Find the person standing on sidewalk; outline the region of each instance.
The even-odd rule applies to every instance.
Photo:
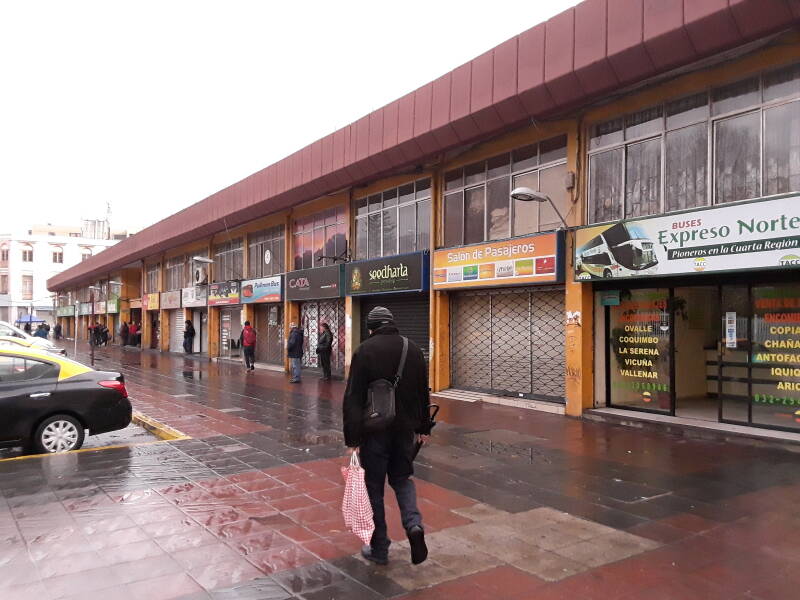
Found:
[[[299,383],[301,380],[301,365],[303,350],[303,341],[304,335],[302,330],[297,325],[295,321],[290,324],[290,333],[287,342],[287,354],[290,360],[291,368],[291,376],[290,383]]]
[[[191,354],[193,350],[193,344],[196,333],[191,320],[185,320],[184,331],[183,349],[186,354]]]
[[[333,337],[330,327],[327,322],[322,322],[320,329],[320,333],[317,345],[316,350],[323,373],[322,380],[331,380],[331,357]]]
[[[251,326],[249,321],[245,321],[243,329],[240,335],[240,344],[243,350],[243,354],[246,370],[250,371],[254,370],[255,349],[257,336],[255,331]]]
[[[430,403],[427,370],[423,354],[413,342],[401,336],[390,311],[383,307],[375,307],[368,315],[366,323],[371,335],[357,349],[352,358],[343,406],[343,430],[348,453],[358,452],[365,472],[365,481],[372,508],[375,528],[370,545],[362,548],[364,558],[380,565],[388,564],[389,541],[384,504],[384,492],[386,478],[394,491],[401,513],[402,523],[410,543],[412,564],[418,564],[426,560],[428,552],[425,542],[421,515],[417,505],[416,491],[412,479],[415,442],[428,442],[430,431],[429,407]],[[364,428],[364,417],[369,383],[382,379],[394,382],[399,370],[400,378],[395,387],[395,418],[385,430],[367,432]],[[407,342],[406,363],[401,368],[403,349]]]

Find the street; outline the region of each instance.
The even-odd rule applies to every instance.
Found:
[[[416,460],[416,480],[430,553],[428,562],[413,568],[393,495],[386,491],[392,544],[389,567],[371,566],[356,556],[361,542],[344,529],[340,508],[342,490],[341,381],[325,382],[307,371],[301,384],[292,387],[283,373],[258,369],[248,375],[238,363],[214,363],[110,347],[97,349],[97,368],[122,371],[136,411],[183,433],[191,439],[140,443],[68,454],[0,461],[0,597],[11,600],[79,598],[148,599],[310,599],[450,598],[532,600],[563,598],[602,599],[786,599],[796,597],[800,578],[800,478],[795,451],[729,442],[702,441],[489,404],[443,401],[433,439]]]

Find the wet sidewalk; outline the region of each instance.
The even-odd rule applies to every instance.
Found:
[[[558,598],[613,599],[794,599],[800,582],[800,476],[795,453],[756,446],[696,440],[481,403],[444,402],[432,444],[423,450],[417,462],[416,479],[431,555],[425,564],[412,568],[391,492],[387,492],[392,546],[389,567],[371,566],[356,556],[361,543],[344,529],[339,508],[342,491],[341,382],[324,382],[307,372],[301,385],[289,385],[284,374],[259,370],[248,374],[236,364],[207,363],[109,348],[98,351],[96,368],[122,370],[136,409],[192,438],[0,463],[0,599],[108,598],[309,599],[451,598],[528,600]]]

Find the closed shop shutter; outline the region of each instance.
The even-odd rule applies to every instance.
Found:
[[[169,310],[170,352],[183,352],[183,337],[185,318],[184,310],[181,309]]]
[[[563,402],[565,368],[564,289],[553,287],[461,292],[451,295],[451,379],[453,387],[516,396]]]
[[[316,348],[320,324],[324,322],[329,324],[333,337],[333,350],[331,356],[331,369],[333,374],[340,375],[344,374],[345,348],[345,306],[343,298],[335,300],[324,300],[305,302],[301,305],[301,324],[304,334],[304,351],[302,364],[307,367],[317,368],[319,364]]]
[[[429,324],[430,320],[429,297],[427,293],[419,294],[407,293],[405,294],[365,297],[361,298],[361,339],[365,340],[369,336],[366,321],[369,311],[378,306],[382,306],[391,311],[401,334],[409,338],[423,351],[426,361],[429,361],[429,341],[430,337]]]

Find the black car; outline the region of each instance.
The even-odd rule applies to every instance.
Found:
[[[131,423],[132,409],[121,373],[96,371],[75,361],[38,350],[0,347],[0,447],[22,446],[26,452],[49,453],[79,449],[82,445],[87,431],[92,435],[126,428]]]

